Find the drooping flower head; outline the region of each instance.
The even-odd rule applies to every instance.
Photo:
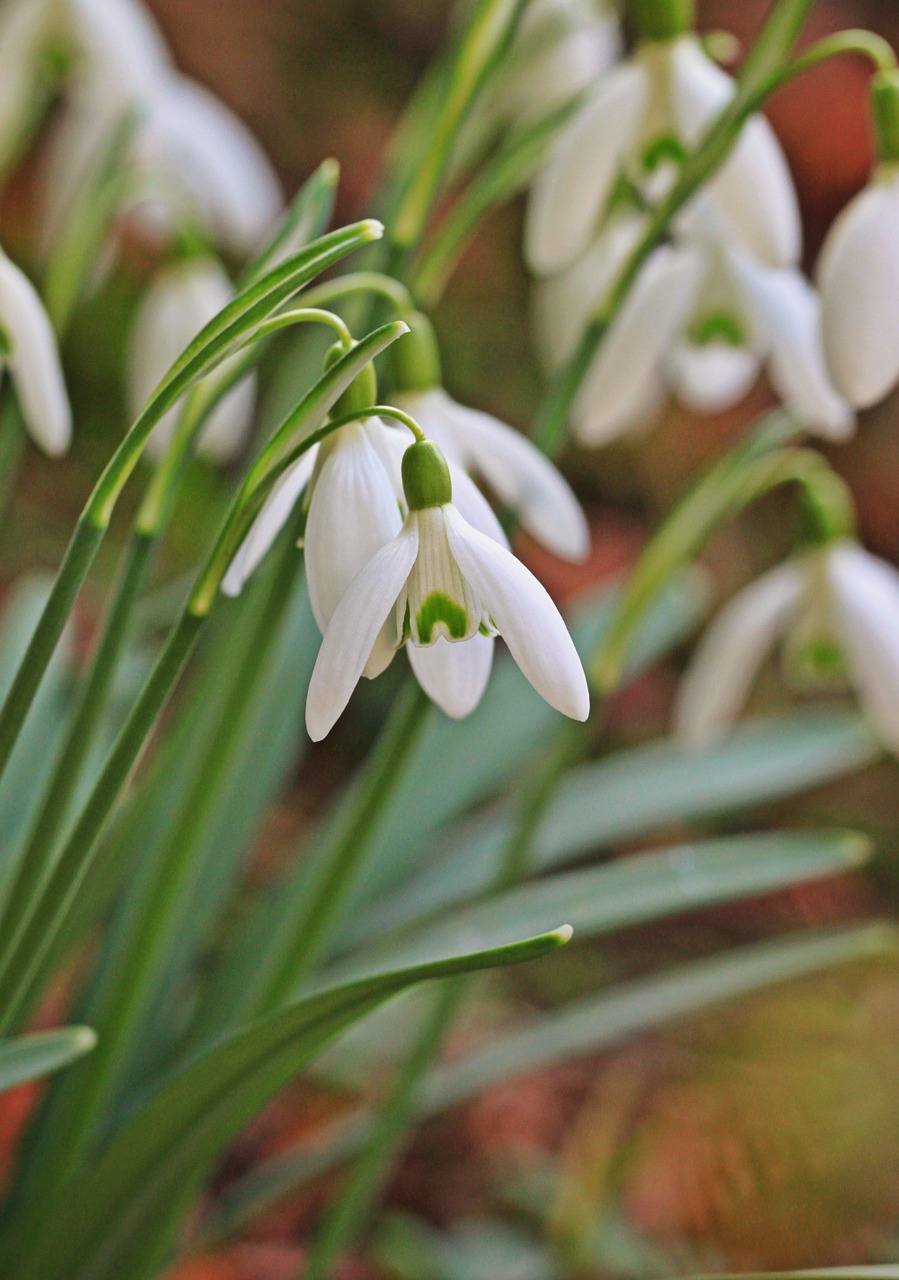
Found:
[[[487,647],[493,635],[502,635],[521,670],[541,695],[562,713],[583,721],[589,712],[589,695],[583,669],[565,625],[546,591],[505,546],[472,527],[454,506],[450,470],[440,450],[430,441],[412,444],[403,455],[402,477],[408,512],[399,534],[375,555],[353,581],[340,602],[324,635],[309,688],[306,713],[307,728],[314,741],[325,737],[339,717],[367,666],[381,665],[407,640],[414,656],[445,646],[439,660],[443,681],[440,700],[458,714],[466,714],[481,695],[489,668]],[[451,653],[455,661],[444,665],[444,655]]]
[[[0,369],[5,368],[11,377],[26,428],[33,441],[47,454],[58,457],[67,451],[71,438],[72,418],[55,336],[49,318],[35,289],[23,272],[0,251]]]

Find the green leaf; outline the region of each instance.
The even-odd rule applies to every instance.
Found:
[[[95,1033],[88,1027],[71,1027],[54,1031],[23,1036],[0,1042],[0,1094],[19,1085],[48,1075],[68,1065],[93,1049],[96,1043]]]
[[[640,1034],[784,982],[796,981],[844,964],[895,957],[899,943],[894,929],[878,925],[798,935],[734,950],[727,955],[682,965],[665,974],[629,981],[534,1019],[522,1029],[504,1034],[467,1057],[430,1072],[415,1106],[419,1122],[461,1103],[510,1078],[615,1047]],[[370,1114],[361,1109],[337,1121],[294,1150],[280,1154],[238,1181],[225,1195],[203,1231],[203,1246],[210,1246],[237,1231],[284,1196],[312,1182],[354,1157],[367,1143]]]
[[[625,751],[571,771],[562,783],[534,844],[535,865],[545,869],[673,824],[742,809],[792,795],[859,768],[877,758],[882,750],[871,732],[857,716],[812,707],[790,715],[766,717],[742,725],[729,739],[707,751],[692,751],[668,739]],[[369,905],[364,915],[353,918],[353,943],[361,946],[384,930],[484,893],[494,876],[517,817],[512,806],[500,814],[447,831],[426,848],[426,869]]]
[[[572,924],[580,940],[711,905],[768,894],[790,886],[855,870],[871,856],[871,846],[865,837],[850,832],[804,832],[743,835],[677,846],[663,851],[631,855],[608,864],[551,877],[421,923],[400,928],[376,945],[368,944],[322,974],[320,981],[349,981],[359,968],[369,973],[425,961],[433,954],[451,953],[452,948],[479,949],[485,939],[513,938],[540,928],[541,921],[562,916]]]
[[[127,1267],[142,1271],[132,1251],[148,1226],[184,1194],[196,1173],[318,1052],[341,1031],[392,996],[420,982],[530,960],[552,952],[569,940],[570,930],[562,929],[511,945],[383,975],[329,991],[290,1006],[246,1028],[193,1061],[166,1084],[113,1136],[91,1167],[78,1174],[77,1195],[65,1195],[44,1211],[36,1239],[21,1241],[22,1255],[10,1274],[29,1280],[116,1280]]]

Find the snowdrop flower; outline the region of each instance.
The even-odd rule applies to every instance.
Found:
[[[814,550],[764,575],[727,605],[707,633],[682,684],[676,711],[676,729],[686,741],[699,745],[711,743],[723,735],[735,719],[761,665],[778,640],[786,638],[787,669],[805,684],[831,684],[835,677],[855,687],[865,712],[888,747],[899,753],[899,574],[893,566],[869,554],[854,542],[842,540]]]
[[[823,301],[824,337],[828,364],[837,387],[852,404],[861,410],[880,402],[899,382],[899,173],[899,78],[882,74],[875,86],[875,110],[882,158],[870,184],[846,208],[835,223],[825,243],[817,271]]]
[[[460,471],[471,472],[487,482],[501,501],[519,513],[522,526],[549,550],[563,558],[576,561],[585,559],[590,549],[590,531],[578,500],[554,466],[527,438],[491,415],[459,405],[442,388],[438,348],[429,320],[419,313],[406,317],[411,329],[394,351],[396,377],[400,390],[393,395],[394,403],[421,424],[425,432]]]
[[[145,295],[131,336],[128,359],[128,388],[130,408],[134,417],[138,414],[174,361],[203,327],[232,300],[234,291],[228,276],[216,258],[206,256],[191,259],[168,266],[159,273]],[[240,453],[248,438],[253,419],[256,389],[255,376],[251,374],[242,380],[225,395],[209,416],[199,437],[198,450],[215,462],[227,463]],[[165,454],[171,442],[183,404],[183,399],[165,415],[153,431],[147,446],[150,455],[159,459]]]
[[[46,453],[55,457],[65,453],[70,443],[72,425],[71,412],[52,326],[36,291],[24,274],[0,250],[0,366],[8,370],[17,396],[25,425],[34,442]]]
[[[599,80],[590,98],[561,133],[532,189],[526,225],[526,258],[537,275],[553,274],[570,266],[587,251],[603,221],[612,196],[621,177],[633,184],[647,203],[654,204],[668,191],[684,158],[735,93],[734,80],[712,62],[692,33],[682,33],[671,39],[653,39],[640,44],[633,56]],[[795,193],[784,156],[770,126],[761,116],[750,119],[728,160],[706,189],[723,216],[732,239],[772,266],[794,265],[800,256],[801,226]]]
[[[403,455],[402,475],[408,512],[398,535],[382,548],[355,578],[333,614],[316,661],[307,698],[306,724],[313,741],[325,737],[341,714],[366,668],[385,666],[407,637],[414,654],[442,645],[458,652],[462,662],[447,669],[441,700],[451,706],[457,697],[470,709],[469,684],[482,687],[485,649],[494,633],[502,635],[519,667],[543,698],[566,715],[583,721],[589,713],[589,695],[583,669],[565,625],[544,588],[504,546],[472,527],[453,505],[452,481],[446,461],[434,443],[423,441],[411,445]]]
[[[44,181],[51,239],[61,223],[111,133],[128,110],[136,110],[138,121],[129,159],[139,180],[132,215],[150,232],[166,231],[186,221],[195,221],[229,251],[248,256],[259,246],[283,209],[283,196],[270,163],[247,127],[212,92],[175,70],[160,32],[146,9],[134,0],[69,0],[71,34],[80,55],[70,99],[49,150]]]
[[[832,387],[824,359],[821,334],[820,302],[813,287],[793,268],[771,268],[695,219],[683,224],[681,241],[652,253],[587,373],[573,407],[573,425],[579,440],[594,447],[649,424],[660,411],[669,393],[697,412],[718,412],[739,402],[765,369],[773,388],[785,404],[808,428],[830,439],[845,439],[855,423],[851,409]],[[623,261],[638,232],[633,214],[613,219],[596,245],[569,272],[541,284],[536,301],[545,360],[552,367],[568,358],[617,269],[615,260]]]

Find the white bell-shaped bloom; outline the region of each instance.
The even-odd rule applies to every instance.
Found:
[[[457,662],[446,648],[426,667],[423,685],[450,714],[465,714],[474,707],[489,673],[489,636],[501,634],[518,666],[542,697],[566,715],[583,720],[589,712],[589,695],[583,669],[564,622],[545,590],[508,549],[467,522],[451,501],[449,473],[421,504],[409,487],[406,464],[403,471],[410,510],[397,536],[381,549],[354,579],[338,605],[325,632],[307,696],[306,725],[313,740],[323,739],[341,714],[362,674],[406,640],[417,652],[412,662],[418,674],[422,654],[442,644],[459,650]],[[437,452],[431,445],[413,445],[410,450],[428,450],[431,459]]]
[[[164,268],[150,285],[140,307],[130,341],[128,357],[128,387],[130,410],[136,417],[168,369],[202,328],[233,299],[233,285],[218,260],[207,256],[187,260]],[[226,463],[238,455],[246,443],[252,426],[256,393],[255,375],[249,374],[233,387],[214,408],[202,430],[197,449],[215,462]],[[170,444],[183,404],[183,399],[170,409],[155,428],[147,444],[148,453],[156,459],[164,455]],[[227,361],[219,369],[227,369]]]
[[[585,559],[590,549],[589,527],[575,495],[552,463],[524,436],[493,416],[458,404],[440,386],[423,391],[402,393],[396,396],[397,407],[406,411],[421,424],[426,434],[438,444],[449,461],[485,480],[501,501],[519,513],[522,527],[557,556],[576,561]]]
[[[71,0],[70,25],[77,55],[72,91],[49,148],[43,178],[49,238],[56,233],[116,125],[130,109],[136,113],[135,134],[129,159],[135,174],[135,187],[129,206],[132,216],[150,231],[168,233],[172,226],[194,221],[228,250],[246,256],[259,247],[283,209],[283,195],[269,160],[245,124],[211,92],[174,69],[164,41],[148,11],[134,0]]]
[[[899,165],[883,166],[871,184],[849,204],[836,221],[824,245],[818,269],[818,278],[823,304],[824,337],[827,360],[835,384],[848,401],[861,410],[880,402],[899,382],[899,186]]]
[[[66,452],[71,438],[72,418],[55,336],[49,319],[36,290],[24,274],[0,250],[0,364],[7,369],[12,379],[26,428],[34,442],[47,454],[58,457]]]
[[[841,541],[811,552],[768,573],[735,597],[710,626],[682,683],[674,717],[678,733],[691,744],[706,745],[720,738],[735,721],[762,664],[779,641],[786,641],[787,667],[797,673],[803,684],[832,683],[835,677],[855,688],[865,712],[887,746],[899,753],[899,573],[893,566],[867,552],[854,542]]]
[[[654,203],[668,191],[684,158],[735,93],[734,80],[712,62],[692,34],[641,45],[631,57],[599,80],[591,97],[562,132],[532,190],[526,229],[526,254],[531,270],[540,275],[562,271],[585,253],[603,224],[611,197],[621,176],[635,184],[647,201]],[[749,120],[730,157],[706,188],[734,240],[771,266],[792,266],[798,261],[801,247],[801,226],[796,196],[785,159],[773,131],[762,117]]]
[[[695,218],[683,224],[677,244],[661,247],[650,256],[586,374],[573,407],[573,426],[579,439],[595,447],[648,424],[659,413],[669,393],[697,412],[718,412],[739,403],[764,369],[776,393],[808,429],[831,439],[845,439],[855,425],[852,410],[832,386],[824,360],[819,297],[797,269],[769,267],[709,228],[708,220]],[[555,279],[542,283],[535,302],[540,314],[536,328],[547,364],[552,368],[571,356],[588,321],[602,301],[638,230],[636,218],[626,215],[612,221],[582,261]],[[721,224],[717,215],[711,224],[717,233]]]

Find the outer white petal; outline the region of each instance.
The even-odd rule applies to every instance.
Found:
[[[846,208],[834,225],[825,244],[817,273],[823,300],[823,333],[828,366],[838,389],[857,408],[867,408],[885,397],[899,381],[899,186],[899,178],[872,184]]]
[[[590,549],[589,526],[575,495],[553,464],[524,436],[491,415],[462,406],[447,397],[445,413],[455,430],[466,465],[485,479],[501,500],[519,512],[524,528],[556,555],[576,561],[586,558]]]
[[[508,538],[498,518],[486,498],[476,484],[459,465],[449,462],[453,493],[453,503],[467,522],[484,534],[505,547],[509,546]]]
[[[720,210],[737,240],[747,249],[769,265],[777,267],[790,267],[798,264],[802,247],[801,217],[794,184],[781,147],[771,127],[763,117],[754,117],[747,123],[731,156],[709,185],[708,194]]]
[[[139,140],[144,165],[151,170],[157,168],[176,177],[192,195],[200,211],[210,223],[225,246],[237,253],[252,253],[269,231],[283,209],[283,197],[271,164],[249,130],[238,117],[204,87],[182,76],[170,76],[153,96],[148,123]]]
[[[735,720],[762,663],[800,605],[806,580],[800,565],[790,562],[771,571],[736,596],[721,612],[708,629],[680,686],[675,711],[675,728],[678,735],[692,745],[704,746],[720,738]]]
[[[821,303],[813,287],[797,271],[768,269],[757,265],[744,254],[732,256],[756,330],[764,335],[768,350],[768,374],[773,387],[792,413],[812,430],[830,439],[843,440],[851,436],[855,423],[853,410],[832,386],[824,360],[821,327]]]
[[[230,565],[221,585],[222,592],[230,597],[239,595],[245,583],[265,556],[289,517],[294,506],[312,476],[319,446],[313,446],[285,471],[274,486]]]
[[[643,57],[666,62],[670,88],[673,123],[684,142],[690,145],[697,143],[712,120],[729,102],[735,91],[734,80],[710,59],[694,35],[685,35],[669,43],[645,46]],[[656,66],[656,74],[660,77],[665,75],[666,67]]]
[[[358,575],[340,602],[325,633],[312,675],[306,703],[306,725],[310,736],[315,742],[325,737],[344,710],[361,676],[375,644],[411,571],[418,551],[419,539],[416,519],[410,516],[397,537],[380,551]]]
[[[705,270],[704,256],[697,247],[674,249],[663,246],[651,256],[585,378],[574,405],[573,418],[578,437],[586,444],[597,445],[612,440],[640,420],[640,416],[656,397],[662,359],[679,330],[683,328],[696,301]]]
[[[358,424],[352,424],[339,432],[317,476],[312,490],[305,536],[305,560],[311,606],[319,629],[324,632],[340,600],[359,572],[399,531],[402,521],[392,483],[365,428]]]
[[[0,251],[0,324],[12,350],[7,361],[28,433],[39,447],[50,456],[61,456],[67,449],[71,440],[72,419],[55,337],[48,317],[36,291],[28,278]]]
[[[417,679],[428,696],[452,719],[462,719],[475,710],[482,697],[490,676],[495,642],[493,637],[478,634],[468,640],[461,642],[449,642],[441,636],[433,646],[419,647],[408,643],[406,647],[410,662]]]
[[[132,98],[149,90],[171,70],[172,64],[164,38],[146,6],[136,0],[69,0],[74,35],[85,62],[79,71],[81,79],[104,92]]]
[[[723,342],[712,342],[699,346],[684,342],[673,350],[667,367],[673,393],[685,405],[701,413],[718,413],[740,402],[752,387],[760,374],[760,363],[755,353]]]
[[[598,309],[643,230],[643,216],[618,214],[611,218],[584,254],[564,271],[536,283],[533,298],[534,336],[538,352],[548,371],[553,372],[572,355],[591,315]]]
[[[629,61],[602,78],[594,96],[561,135],[531,192],[525,232],[525,254],[531,269],[539,275],[562,270],[588,248],[622,163],[635,141],[648,98],[649,86],[643,66]]]
[[[528,680],[548,703],[567,716],[582,721],[589,715],[589,691],[581,662],[561,615],[542,585],[510,552],[469,526],[452,507],[445,507],[446,526],[452,552],[460,569],[506,643],[512,656]]]
[[[225,466],[242,452],[250,436],[255,412],[257,385],[255,373],[246,377],[226,394],[210,415],[203,428],[198,443],[198,450],[212,461]]]
[[[832,594],[835,623],[865,710],[886,744],[895,752],[899,752],[899,574],[893,566],[869,554],[857,545],[846,543],[834,548],[827,557],[827,571]]]

